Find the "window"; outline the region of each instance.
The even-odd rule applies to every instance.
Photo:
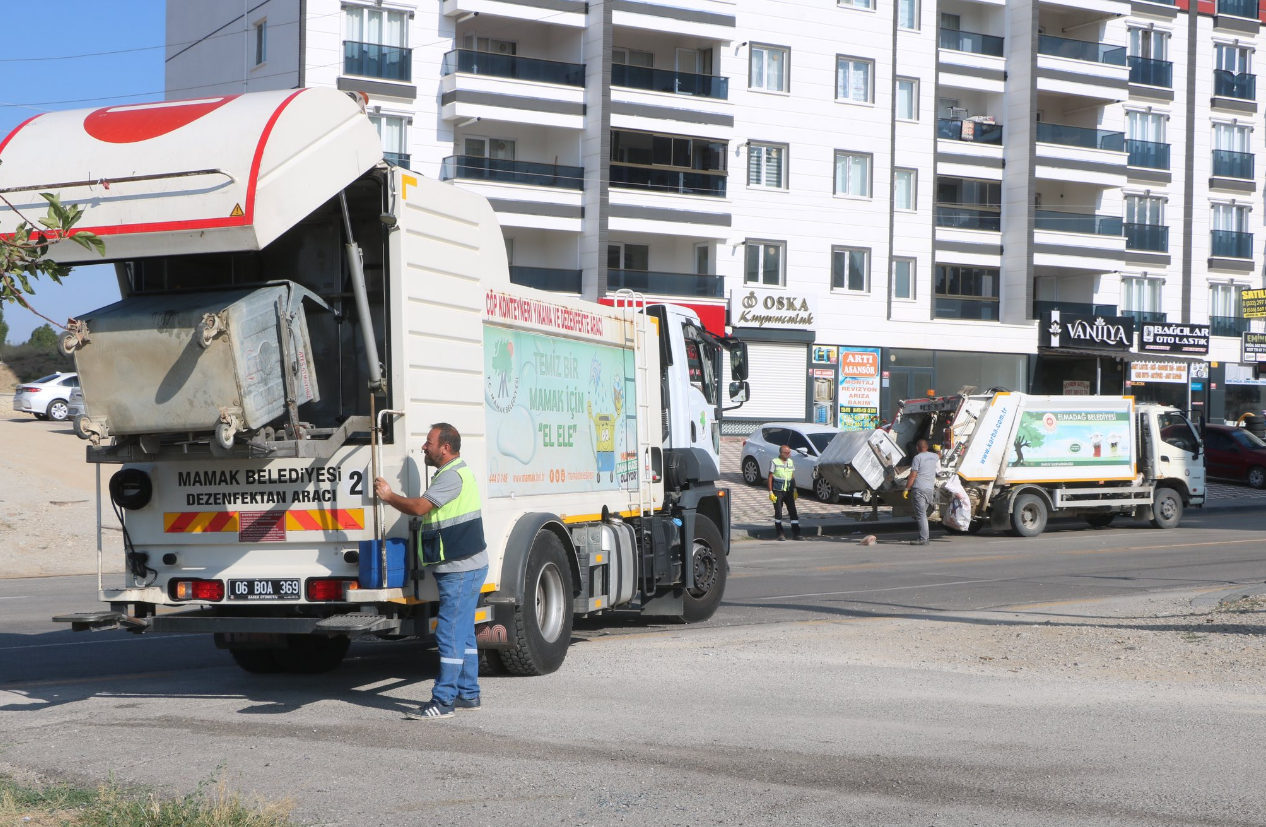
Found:
[[[267,34],[266,19],[254,24],[254,64],[257,66],[264,64],[267,58]]]
[[[777,92],[787,92],[789,88],[788,76],[789,50],[781,47],[758,45],[751,45],[749,68],[749,88],[759,90]]]
[[[894,208],[898,210],[912,211],[916,209],[917,185],[917,170],[909,169],[896,169],[894,173]]]
[[[1161,441],[1181,450],[1194,453],[1198,448],[1200,441],[1190,423],[1183,414],[1176,412],[1167,412],[1157,414],[1157,423],[1160,431]]]
[[[1251,130],[1249,126],[1235,124],[1215,123],[1213,127],[1213,149],[1241,153],[1251,153],[1252,149],[1251,142]]]
[[[842,7],[849,7],[869,10],[874,8],[874,0],[837,0],[838,5]]]
[[[786,189],[786,147],[768,144],[750,143],[748,147],[748,186],[778,189]]]
[[[938,265],[936,269],[935,289],[936,299],[934,310],[935,317],[955,319],[998,320],[998,300],[999,270],[995,268],[948,265]]]
[[[897,9],[898,26],[903,29],[912,30],[919,30],[919,5],[918,0],[898,0]]]
[[[1213,207],[1212,230],[1217,231],[1244,233],[1248,232],[1248,218],[1249,212],[1246,206],[1230,204],[1215,204]]]
[[[836,99],[864,103],[873,103],[871,79],[873,67],[873,61],[841,56],[837,56],[837,74]]]
[[[784,272],[785,244],[781,242],[770,242],[748,241],[746,245],[744,283],[774,286],[784,285]]]
[[[1244,288],[1238,285],[1224,283],[1224,284],[1210,284],[1209,313],[1210,317],[1237,318],[1241,315],[1241,294]]]
[[[649,270],[649,246],[634,244],[608,244],[608,268],[612,270],[622,270],[645,271]]]
[[[892,262],[892,297],[897,300],[911,301],[915,299],[915,260],[911,259],[895,258]]]
[[[1215,44],[1215,69],[1233,74],[1251,73],[1251,65],[1252,49],[1245,47],[1227,44]]]
[[[1159,312],[1161,308],[1161,289],[1163,284],[1162,280],[1136,277],[1123,277],[1121,281],[1121,310],[1126,311]]]
[[[1125,222],[1135,224],[1164,225],[1164,213],[1165,199],[1145,196],[1128,195],[1125,199],[1126,205]]]
[[[895,117],[899,120],[918,121],[918,81],[914,79],[898,78],[896,82],[896,94]]]
[[[406,131],[406,118],[402,116],[394,116],[373,114],[368,117],[380,136],[385,157],[390,163],[394,163],[400,166],[408,166]],[[471,154],[468,150],[466,154]]]
[[[867,154],[849,153],[837,151],[835,155],[835,194],[869,198],[871,194],[871,156]]]
[[[654,54],[650,52],[620,48],[613,48],[612,53],[612,63],[647,68],[653,68],[654,62]]]
[[[1160,113],[1140,111],[1126,111],[1127,125],[1126,135],[1129,140],[1147,141],[1157,143],[1166,143],[1166,131],[1168,116]]]
[[[344,7],[346,40],[357,42],[400,47],[407,46],[407,15],[403,12],[357,7]]]
[[[610,183],[614,187],[652,190],[662,192],[717,197],[724,197],[726,192],[727,142],[680,136],[618,130],[611,130]]]
[[[694,247],[694,274],[699,275],[712,275],[711,268],[712,257],[711,248],[711,244],[696,244]]]
[[[511,161],[515,159],[516,149],[515,141],[511,140],[479,137],[466,137],[463,141],[463,150],[462,154],[470,157],[489,158]]]
[[[1132,28],[1129,31],[1129,56],[1154,60],[1167,60],[1169,33],[1152,29]]]
[[[866,249],[834,247],[832,251],[832,288],[854,292],[869,292],[869,259],[870,251]]]

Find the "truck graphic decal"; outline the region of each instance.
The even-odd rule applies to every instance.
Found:
[[[1130,413],[1122,411],[1023,411],[1008,461],[1008,468],[1043,468],[1130,465],[1132,453],[1130,443]]]

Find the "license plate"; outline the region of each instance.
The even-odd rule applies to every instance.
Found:
[[[243,580],[228,580],[228,599],[233,600],[262,601],[285,600],[298,600],[300,596],[300,581],[296,579],[241,579]]]

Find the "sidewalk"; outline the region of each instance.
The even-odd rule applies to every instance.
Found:
[[[846,501],[838,504],[820,503],[808,491],[802,491],[796,503],[804,536],[844,536],[916,531],[914,520],[909,517],[892,518],[890,507],[880,506],[875,520],[872,507]],[[775,535],[772,520],[772,508],[765,488],[750,486],[743,481],[740,469],[742,438],[727,437],[722,439],[722,483],[731,488],[731,529],[734,539],[772,539]],[[1208,498],[1202,510],[1209,511],[1266,510],[1266,490],[1255,490],[1243,484],[1213,482],[1208,485]]]

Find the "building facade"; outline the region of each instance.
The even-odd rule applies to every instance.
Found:
[[[515,282],[602,300],[623,287],[695,307],[709,327],[749,342],[753,394],[726,429],[744,433],[754,421],[807,418],[857,428],[889,418],[899,399],[990,386],[1045,393],[1131,393],[1221,419],[1263,406],[1262,388],[1241,352],[1241,333],[1263,329],[1242,317],[1242,291],[1262,288],[1266,215],[1254,160],[1266,147],[1254,65],[1263,15],[1256,0],[1171,3],[1136,0],[439,0],[425,3],[349,0],[169,0],[166,86],[169,99],[321,85],[364,94],[390,161],[486,195],[500,216]]]

